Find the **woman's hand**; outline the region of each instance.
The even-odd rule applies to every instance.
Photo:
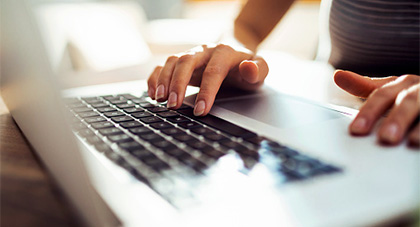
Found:
[[[192,49],[190,51],[169,57],[164,66],[157,66],[148,79],[148,93],[151,98],[161,102],[167,100],[167,104],[168,108],[176,109],[181,106],[185,95],[187,85],[199,86],[200,90],[197,96],[194,109],[194,114],[198,116],[204,116],[209,112],[214,102],[217,93],[222,84],[248,90],[254,90],[260,87],[268,73],[268,66],[264,59],[255,55],[250,51],[244,48],[236,49],[226,45],[221,44],[212,46],[203,45]]]
[[[408,142],[410,146],[419,147],[420,141],[420,126],[419,122],[420,106],[420,77],[417,75],[405,75],[398,77],[394,76],[383,78],[371,78],[362,76],[352,72],[339,70],[335,72],[334,79],[337,85],[351,94],[367,99],[358,114],[350,125],[349,129],[352,134],[361,136],[369,134],[382,116],[388,112],[388,116],[384,118],[379,127],[378,134],[378,138],[381,143],[392,145],[398,144],[407,136]]]

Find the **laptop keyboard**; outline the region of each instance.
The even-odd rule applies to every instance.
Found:
[[[219,159],[228,154],[237,156],[243,163],[243,168],[238,170],[246,175],[256,163],[261,163],[277,173],[281,182],[299,181],[322,175],[340,172],[340,168],[325,163],[272,140],[262,137],[251,131],[210,114],[204,117],[194,117],[192,108],[184,104],[177,110],[170,110],[165,107],[165,103],[157,103],[144,95],[139,97],[128,94],[92,97],[72,98],[66,100],[66,104],[72,114],[73,131],[85,141],[112,161],[127,170],[135,177],[153,187],[155,182],[174,174],[204,175]]]

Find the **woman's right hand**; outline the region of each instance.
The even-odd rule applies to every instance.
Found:
[[[256,90],[261,86],[268,73],[268,66],[264,59],[255,55],[247,49],[243,48],[234,48],[230,46],[222,44],[216,45],[203,45],[192,49],[183,53],[168,57],[164,66],[157,66],[148,79],[148,93],[151,98],[160,102],[167,101],[168,108],[175,109],[179,108],[182,104],[186,91],[187,85],[199,86],[200,90],[195,101],[194,114],[197,116],[204,116],[209,112],[214,102],[217,93],[223,82],[223,87],[234,87],[246,90]]]

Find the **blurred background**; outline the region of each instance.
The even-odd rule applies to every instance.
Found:
[[[187,50],[197,45],[217,42],[223,34],[232,29],[232,24],[239,11],[246,0],[107,0],[98,1],[77,0],[34,0],[36,7],[36,14],[52,65],[58,75],[62,75],[67,78],[66,87],[140,79],[145,79],[157,64],[163,64],[167,56]],[[318,18],[320,6],[320,0],[298,0],[292,8],[267,39],[260,46],[260,50],[277,51],[293,55],[302,59],[314,59],[316,53],[318,40]]]

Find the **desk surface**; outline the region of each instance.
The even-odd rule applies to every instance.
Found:
[[[1,219],[0,226],[77,226],[76,220],[73,211],[69,208],[69,204],[49,176],[17,126],[0,97],[0,152],[1,182],[0,186],[1,198]]]

